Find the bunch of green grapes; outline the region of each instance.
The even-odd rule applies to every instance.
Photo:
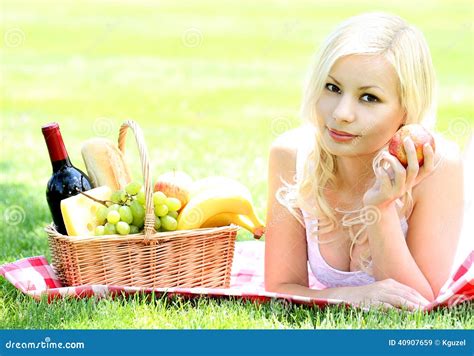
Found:
[[[153,194],[154,211],[156,216],[155,223],[155,231],[176,231],[178,223],[177,222],[178,212],[181,208],[181,201],[174,197],[167,197],[162,191],[158,191]]]
[[[140,183],[136,182],[131,182],[126,186],[124,190],[119,190],[113,193],[107,206],[100,206],[96,213],[96,218],[98,225],[95,230],[95,236],[118,234],[123,235],[139,233],[143,229],[145,216],[145,196]]]
[[[106,206],[101,206],[96,213],[96,218],[98,225],[95,230],[95,236],[116,234],[125,235],[138,233],[143,230],[145,217],[145,195],[140,183],[136,182],[131,182],[126,186],[124,190],[118,190],[111,195],[111,202]],[[181,208],[181,203],[179,199],[172,197],[168,197],[163,193],[159,191],[153,194],[154,211],[156,216],[155,223],[155,231],[175,231],[177,228],[177,222],[178,212]]]

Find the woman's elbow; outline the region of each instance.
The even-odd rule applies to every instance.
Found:
[[[285,288],[288,284],[278,278],[273,278],[276,276],[270,277],[266,277],[265,275],[264,281],[264,285],[265,291],[273,293],[285,293]]]
[[[269,292],[278,293],[279,290],[281,285],[282,284],[277,281],[274,281],[269,278],[265,278],[264,281],[264,287],[267,292]]]

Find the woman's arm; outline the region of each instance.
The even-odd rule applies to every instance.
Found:
[[[400,220],[394,202],[389,205],[379,209],[377,213],[379,220],[375,223],[367,226],[368,239],[373,263],[373,274],[376,280],[382,280],[387,278],[391,278],[414,288],[430,301],[434,300],[434,293],[428,281],[415,260],[405,240],[400,224]],[[410,223],[410,230],[412,228]]]
[[[285,206],[281,205],[277,200],[275,195],[279,188],[283,186],[282,179],[287,182],[293,184],[296,171],[296,150],[295,145],[298,141],[297,130],[292,130],[277,138],[270,148],[268,175],[268,191],[265,246],[265,287],[267,291],[318,298],[344,299],[344,295],[338,287],[324,290],[313,290],[308,287],[307,246],[305,229]]]
[[[429,300],[433,300],[438,294],[440,289],[449,276],[460,233],[463,213],[463,182],[462,161],[459,155],[445,155],[441,164],[433,173],[422,180],[413,190],[415,205],[409,221],[409,228],[406,242],[401,229],[399,219],[394,203],[377,206],[378,212],[380,218],[378,222],[367,227],[374,269],[374,275],[377,280],[392,278],[417,290]]]
[[[269,155],[267,212],[265,242],[265,288],[270,291],[295,294],[295,287],[288,287],[299,285],[308,289],[307,257],[305,229],[289,211],[277,201],[275,196],[278,189],[283,186],[282,179],[293,184],[296,171],[296,150],[289,139],[293,133],[288,132],[278,138],[271,146]],[[300,293],[302,288],[297,288]]]
[[[412,255],[431,287],[435,298],[439,293],[441,288],[449,277],[459,240],[462,224],[464,205],[464,192],[463,163],[460,153],[453,153],[452,156],[446,156],[434,174],[424,180],[419,186],[417,192],[417,202],[409,221],[410,228],[408,234],[407,243]]]

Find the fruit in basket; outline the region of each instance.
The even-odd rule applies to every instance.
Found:
[[[164,231],[175,231],[177,228],[177,224],[178,226],[177,220],[172,217],[168,215],[167,215],[160,218],[161,222],[161,226]]]
[[[141,184],[137,182],[131,181],[125,188],[125,192],[130,195],[136,195],[140,192],[141,186]]]
[[[100,205],[102,206],[99,206],[96,212],[96,220],[99,225],[101,225],[105,224],[109,210],[106,206]]]
[[[179,199],[181,203],[181,207],[185,206],[189,200],[190,192],[193,181],[191,177],[187,173],[180,171],[170,171],[172,172],[167,172],[159,176],[154,186],[154,192],[162,191],[167,197],[171,197]]]
[[[142,190],[137,194],[136,199],[141,205],[145,206],[146,202],[145,194],[143,190]]]
[[[139,233],[144,224],[145,210],[144,206],[138,201],[138,196],[141,191],[141,184],[136,182],[130,182],[124,189],[118,190],[112,193],[108,188],[108,195],[98,197],[92,190],[92,195],[82,197],[90,204],[97,204],[95,211],[95,215],[89,222],[94,228],[91,234],[98,236],[115,234],[126,235],[132,233]]]
[[[154,228],[156,231],[160,231],[161,225],[161,219],[158,217],[156,217],[155,220]]]
[[[133,217],[132,224],[140,228],[144,227],[145,209],[137,200],[134,200],[130,205],[130,209],[132,213]]]
[[[178,211],[169,211],[168,214],[170,216],[176,219],[177,219],[179,214]]]
[[[155,205],[154,208],[155,216],[158,217],[162,217],[167,215],[169,211],[169,210],[168,206],[164,204],[159,204],[161,205]]]
[[[165,204],[167,197],[164,193],[160,191],[157,191],[153,193],[153,203],[155,206],[160,205],[161,205]]]
[[[95,236],[99,236],[104,235],[105,229],[105,227],[101,225],[100,225],[96,227],[94,233]]]
[[[120,220],[120,214],[118,211],[114,210],[113,210],[109,212],[107,216],[107,222],[113,224],[115,224],[119,222]]]
[[[133,221],[133,215],[131,210],[129,206],[125,205],[123,207],[122,205],[119,209],[120,220],[127,223],[127,224],[131,224]]]
[[[255,216],[250,216],[232,213],[220,213],[206,220],[201,227],[204,228],[216,227],[225,226],[232,224],[237,225],[247,230],[253,234],[255,239],[259,239],[265,233],[265,228],[260,220]]]
[[[61,211],[66,228],[67,234],[71,236],[90,236],[94,234],[96,226],[100,225],[96,219],[96,215],[99,208],[104,207],[101,204],[81,194],[79,194],[61,201]],[[106,200],[110,199],[111,193],[110,187],[105,186],[87,190],[87,194],[92,197],[99,200]]]
[[[195,181],[192,186],[190,196],[191,198],[207,190],[221,188],[225,189],[227,188],[231,189],[235,191],[239,191],[241,195],[245,196],[247,199],[252,200],[251,195],[247,187],[238,181],[234,179],[224,176],[210,176],[205,178]]]
[[[422,125],[416,124],[409,124],[401,127],[395,134],[390,141],[389,146],[389,151],[393,156],[397,157],[401,164],[406,168],[408,164],[407,156],[404,147],[403,143],[406,137],[410,137],[414,143],[418,160],[419,166],[422,166],[424,162],[423,148],[424,144],[429,143],[435,152],[435,142],[433,136]]]
[[[110,198],[111,201],[117,204],[121,202],[121,195],[122,195],[120,190],[113,192]]]
[[[153,193],[153,198],[155,218],[155,225],[154,227],[156,231],[173,231],[177,229],[177,222],[178,212],[181,208],[181,202],[178,198],[172,197],[167,197],[162,191],[158,191]]]
[[[191,198],[187,205],[183,208],[178,217],[178,230],[185,230],[199,228],[208,220],[215,215],[222,213],[230,213],[246,215],[253,220],[259,221],[254,209],[250,193],[246,187],[239,183],[232,180],[232,184],[205,189]]]
[[[123,221],[119,221],[118,223],[117,221],[116,228],[117,232],[121,235],[126,235],[130,233],[130,225],[127,223]]]
[[[113,204],[109,206],[108,205],[108,210],[109,212],[113,210],[118,211],[119,211],[120,205],[118,204]]]
[[[116,234],[116,227],[115,225],[110,223],[106,223],[104,226],[104,235],[112,235]]]
[[[117,234],[122,235],[134,234],[139,233],[144,226],[145,216],[146,213],[144,203],[145,201],[141,184],[134,182],[130,182],[124,189],[116,191],[112,193],[109,188],[107,196],[100,196],[101,200],[96,198],[93,190],[91,197],[82,197],[90,204],[98,204],[93,213],[88,216],[89,225],[93,228],[90,233],[97,236]],[[181,201],[173,197],[168,197],[162,192],[155,192],[153,197],[155,216],[156,214],[154,227],[156,231],[174,231],[177,227],[178,210],[181,209]]]
[[[167,206],[169,211],[179,211],[181,208],[182,207],[181,202],[179,199],[172,197],[168,197],[165,201],[165,205]]]

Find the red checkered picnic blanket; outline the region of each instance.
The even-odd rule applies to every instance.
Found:
[[[203,295],[214,297],[235,297],[249,300],[268,301],[276,298],[286,300],[296,304],[317,305],[321,307],[331,304],[347,304],[341,300],[312,298],[285,294],[273,293],[265,291],[263,275],[264,265],[264,243],[257,241],[236,242],[234,261],[231,276],[231,288],[142,288],[127,286],[87,285],[71,287],[62,286],[53,269],[44,256],[30,257],[0,266],[0,274],[24,293],[36,299],[40,299],[43,295],[47,296],[48,301],[69,296],[79,298],[95,296],[102,297],[109,295],[113,296],[124,294],[128,295],[139,292],[144,293],[154,292],[158,294],[166,293],[170,295],[183,295],[189,297]],[[442,288],[439,295],[434,302],[424,309],[431,310],[437,306],[450,307],[474,299],[474,250]],[[317,281],[309,269],[309,286],[314,289],[323,289],[326,287]]]

